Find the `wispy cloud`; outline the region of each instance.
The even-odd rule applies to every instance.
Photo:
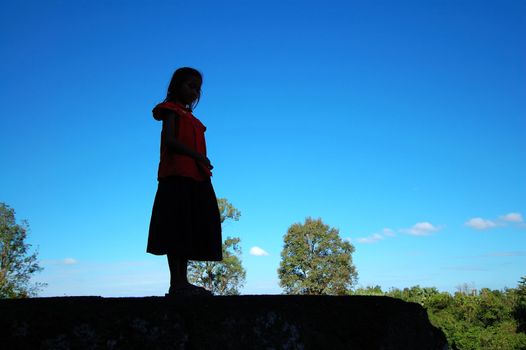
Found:
[[[525,227],[524,218],[523,220],[522,214],[516,212],[512,212],[501,216],[496,219],[492,220],[486,219],[480,217],[476,217],[469,220],[464,225],[477,230],[485,230],[495,228],[495,227],[513,225],[516,227]]]
[[[509,213],[500,217],[500,218],[502,221],[515,223],[520,223],[524,222],[522,215],[519,213]]]
[[[384,228],[382,232],[383,234],[383,235],[387,236],[392,237],[396,235],[394,231],[392,229],[388,228]]]
[[[494,252],[483,255],[483,257],[509,257],[526,256],[526,252],[522,251],[512,251],[508,252]]]
[[[384,239],[385,238],[381,235],[377,233],[375,233],[367,237],[359,238],[358,237],[357,242],[366,244],[375,243],[379,241]]]
[[[251,248],[250,247],[249,253],[250,255],[257,256],[267,256],[270,254],[263,249],[259,247],[255,246]]]
[[[477,230],[484,230],[496,227],[497,225],[495,222],[478,217],[468,220],[464,225]]]
[[[49,284],[41,296],[88,295],[98,295],[107,297],[116,296],[141,296],[164,295],[166,284],[169,279],[169,274],[166,268],[166,262],[162,260],[156,261],[147,260],[137,261],[113,261],[109,262],[100,260],[78,261],[73,266],[65,264],[66,259],[49,261],[39,278],[42,281]]]
[[[63,264],[68,265],[73,265],[78,263],[78,260],[77,260],[73,258],[65,258],[62,262]]]
[[[80,262],[76,259],[70,257],[68,258],[51,260],[42,260],[40,263],[44,266],[62,266],[67,265],[67,266],[71,265],[75,265],[79,263]]]
[[[385,239],[387,237],[393,237],[396,235],[394,231],[395,230],[393,230],[389,228],[384,228],[381,233],[374,233],[371,235],[366,237],[362,237],[355,240],[359,243],[368,244],[369,244],[378,242]]]
[[[426,236],[431,234],[440,230],[440,228],[435,226],[432,224],[428,222],[419,222],[414,225],[410,228],[399,230],[402,232],[407,233],[411,235],[418,236]]]
[[[446,266],[442,268],[445,270],[464,271],[488,271],[489,269],[484,267],[472,265],[461,265],[459,266]]]

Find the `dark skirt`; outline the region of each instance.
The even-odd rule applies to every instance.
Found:
[[[178,176],[174,176],[159,180],[158,187],[154,202],[149,230],[147,253],[158,255],[171,254],[182,259],[206,261],[222,261],[222,246],[220,214],[215,193],[210,180],[204,181],[197,181],[191,178]]]

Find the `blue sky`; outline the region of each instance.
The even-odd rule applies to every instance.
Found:
[[[208,155],[215,167],[213,181],[218,196],[226,198],[243,213],[239,221],[226,224],[223,235],[241,237],[247,281],[243,294],[280,294],[277,275],[283,236],[289,226],[311,216],[339,229],[342,238],[350,240],[356,249],[353,258],[359,274],[358,286],[407,287],[418,284],[452,292],[460,284],[499,289],[514,286],[526,272],[526,50],[526,3],[522,1],[268,1],[67,1],[2,1],[0,15],[0,119],[0,200],[15,208],[18,219],[27,219],[31,227],[30,243],[38,247],[43,271],[37,279],[49,283],[42,296],[81,295],[124,296],[164,295],[169,285],[166,258],[145,254],[148,225],[156,187],[160,126],[151,116],[152,107],[163,99],[172,71],[181,66],[194,66],[204,73],[203,97],[194,114],[207,126]],[[256,246],[269,254],[260,256],[249,253]]]

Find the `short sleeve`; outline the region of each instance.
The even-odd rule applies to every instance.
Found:
[[[152,111],[153,116],[155,120],[159,121],[164,120],[167,115],[171,112],[174,113],[174,112],[177,114],[175,109],[168,103],[163,103],[156,105]]]

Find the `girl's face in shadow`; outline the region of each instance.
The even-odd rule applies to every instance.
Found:
[[[191,76],[186,79],[183,82],[176,91],[176,96],[178,101],[186,105],[190,105],[196,100],[200,97],[201,90],[201,86],[202,82],[198,77]]]

